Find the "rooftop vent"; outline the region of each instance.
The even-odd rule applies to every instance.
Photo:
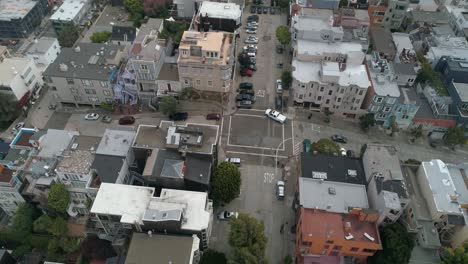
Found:
[[[357,171],[355,170],[347,170],[348,176],[353,177],[357,177]]]
[[[71,150],[76,150],[78,146],[78,143],[74,143],[71,147]]]
[[[328,193],[331,195],[336,195],[336,189],[333,187],[329,187],[328,189]]]
[[[63,64],[59,64],[59,67],[60,71],[65,72],[68,70],[68,66],[66,64],[62,63]]]
[[[364,236],[369,240],[373,242],[375,241],[375,238],[374,238],[367,233],[364,233]]]

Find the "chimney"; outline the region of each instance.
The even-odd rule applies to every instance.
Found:
[[[148,232],[148,235],[151,239],[152,235],[152,231],[150,229]]]

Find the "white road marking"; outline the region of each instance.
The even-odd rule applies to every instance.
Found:
[[[263,90],[258,90],[256,94],[256,96],[261,98],[265,97],[265,90],[261,89]]]
[[[318,133],[322,132],[320,130],[320,126],[312,124],[311,125],[311,130],[316,132],[320,132]]]
[[[292,140],[292,144],[293,148],[295,146],[295,142],[294,137],[295,139],[294,128],[294,122],[295,121],[291,120],[291,130],[292,136],[291,134]]]
[[[266,116],[262,115],[258,115],[244,114],[235,114],[235,116],[243,116],[254,117],[258,117],[263,118]]]
[[[221,129],[219,139],[219,145],[221,145],[222,138],[223,134],[222,135],[223,131],[224,117],[224,115],[221,120]]]
[[[250,148],[254,149],[271,150],[277,150],[274,148],[260,147],[244,145],[240,145],[230,144],[228,142],[227,146],[234,147]],[[282,149],[278,149],[281,151],[284,151],[284,145]]]
[[[264,175],[264,183],[268,183],[267,182],[271,184],[273,181],[274,177],[274,173],[265,172]]]
[[[229,145],[230,138],[231,126],[231,122],[232,116],[229,116],[229,123],[228,132],[227,145]]]
[[[246,152],[230,151],[226,151],[226,153],[238,154],[249,155],[259,156],[266,157],[270,157],[274,158],[277,156],[275,155],[264,154],[250,153]],[[289,158],[286,156],[281,156],[279,155],[276,157],[281,158]]]

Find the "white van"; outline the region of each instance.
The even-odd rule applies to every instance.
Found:
[[[240,158],[236,158],[232,157],[230,158],[226,158],[225,161],[233,164],[237,166],[238,167],[240,167],[241,163],[241,162]]]

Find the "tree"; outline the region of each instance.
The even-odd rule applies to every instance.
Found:
[[[414,239],[408,234],[406,230],[400,223],[396,223],[385,226],[381,234],[381,238],[382,242],[383,250],[377,251],[375,255],[369,258],[369,263],[382,264],[408,263],[411,256],[411,254],[414,244]]]
[[[80,249],[80,239],[76,238],[68,237],[62,237],[59,241],[60,248],[62,248],[62,250],[68,253],[74,252]]]
[[[111,32],[107,31],[101,31],[99,32],[95,32],[91,35],[90,40],[94,43],[102,43],[107,42],[110,38],[112,34]]]
[[[80,34],[77,27],[73,25],[67,25],[63,27],[58,36],[58,40],[60,44],[60,46],[65,47],[72,47],[79,37]]]
[[[459,126],[455,127],[449,128],[444,138],[444,143],[449,146],[453,146],[461,144],[464,144],[466,140],[464,133],[464,129],[461,127],[457,127]]]
[[[237,219],[233,219],[230,221],[229,244],[234,250],[235,256],[240,263],[257,263],[259,264],[266,263],[265,256],[265,249],[268,240],[264,233],[264,226],[263,222],[256,219],[245,214],[240,214]]]
[[[16,258],[19,258],[30,252],[31,252],[31,246],[27,244],[23,244],[15,248],[12,253],[12,256]]]
[[[463,264],[468,263],[468,243],[465,243],[454,249],[452,248],[444,248],[442,254],[442,260],[441,264]]]
[[[283,45],[287,45],[290,43],[291,39],[291,33],[289,32],[289,28],[286,26],[282,25],[282,26],[277,27],[276,32],[276,36],[279,42]]]
[[[415,140],[416,139],[421,137],[423,133],[423,130],[422,125],[420,125],[417,127],[412,129],[411,132],[411,133]]]
[[[21,203],[18,207],[13,218],[13,224],[12,228],[14,232],[18,232],[20,234],[24,236],[26,236],[32,233],[33,227],[34,218],[35,214],[35,210],[31,205],[26,203]]]
[[[289,1],[287,0],[278,0],[277,3],[277,4],[281,9],[285,9],[289,8]]]
[[[48,215],[43,215],[36,219],[33,224],[33,228],[34,232],[42,233],[43,232],[47,232],[49,227],[52,225],[53,221]]]
[[[104,240],[94,237],[87,237],[83,242],[81,245],[81,253],[84,257],[88,259],[105,260],[109,258],[113,257],[117,255],[112,246],[110,241]]]
[[[228,162],[222,162],[216,169],[211,180],[211,184],[212,188],[211,195],[212,199],[217,202],[228,203],[234,199],[239,195],[240,191],[241,181],[241,177],[239,169],[233,164]]]
[[[324,138],[312,143],[311,148],[311,150],[312,152],[317,151],[318,153],[331,154],[336,154],[340,153],[340,146],[331,140],[326,138]]]
[[[55,210],[56,212],[61,213],[65,213],[69,203],[69,194],[64,185],[65,184],[55,184],[50,188],[48,198],[48,203],[49,207]]]
[[[131,15],[138,14],[142,14],[144,13],[143,4],[141,0],[124,0],[124,5]]]
[[[290,71],[284,71],[282,74],[281,78],[282,84],[284,87],[289,88],[292,82],[292,75]]]
[[[200,261],[199,264],[227,264],[227,260],[225,254],[221,252],[216,251],[212,249],[205,250]]]
[[[348,0],[340,0],[339,5],[339,7],[348,7]]]
[[[360,122],[360,126],[363,131],[367,131],[370,127],[374,126],[375,124],[374,114],[372,113],[367,113],[367,114],[360,117],[359,118]]]
[[[47,254],[49,258],[55,259],[57,258],[57,254],[60,247],[59,242],[60,241],[56,238],[54,238],[50,240],[49,241],[47,249]]]
[[[161,112],[166,115],[170,116],[176,113],[177,103],[177,101],[174,97],[170,96],[165,96],[164,98],[163,96],[159,104],[160,106]]]
[[[284,259],[284,264],[293,264],[293,260],[291,256],[289,255],[287,255]]]
[[[67,221],[60,217],[56,217],[52,222],[47,231],[51,234],[55,236],[66,236],[68,232]]]
[[[13,121],[19,116],[20,112],[20,108],[19,108],[17,100],[11,95],[3,93],[0,93],[0,130],[2,130],[8,128]]]

